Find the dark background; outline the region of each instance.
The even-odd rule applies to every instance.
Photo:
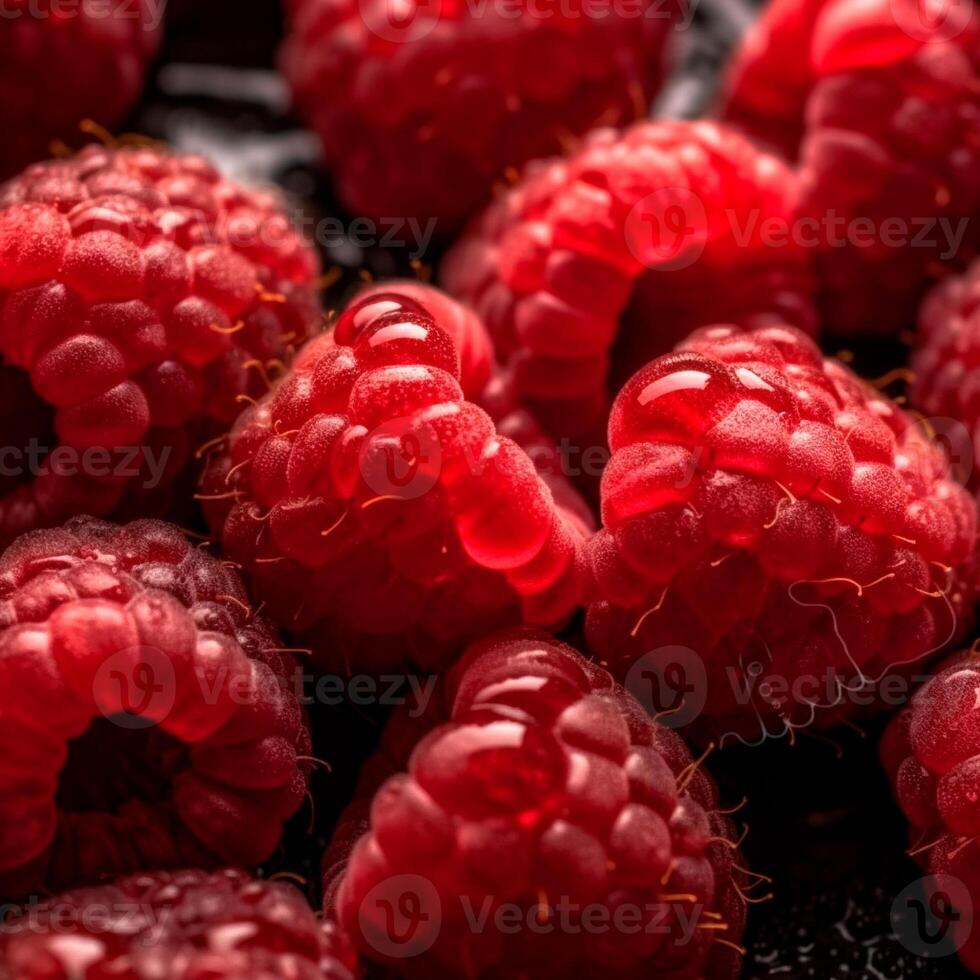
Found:
[[[850,729],[818,736],[799,733],[795,745],[773,740],[755,749],[727,749],[707,761],[731,807],[744,796],[750,800],[734,819],[750,826],[745,849],[750,868],[773,877],[773,899],[751,910],[745,978],[884,980],[965,976],[951,957],[928,961],[913,956],[893,934],[889,915],[894,897],[921,874],[904,852],[908,846],[904,824],[876,759],[881,722],[860,733]],[[269,0],[172,0],[162,58],[130,128],[215,158],[222,168],[247,180],[275,181],[292,194],[303,209],[317,216],[342,215],[316,165],[315,142],[289,114],[287,90],[273,70],[282,31],[280,6]],[[304,878],[312,901],[319,902],[317,864],[338,809],[350,795],[359,765],[369,750],[384,719],[378,714],[341,708],[316,711],[316,755],[331,767],[318,769],[314,779],[315,812],[308,805],[293,824],[282,854],[268,866],[269,873],[288,872]],[[753,11],[743,0],[701,0],[694,28],[685,34],[677,72],[658,103],[661,112],[697,116],[710,105],[719,68]],[[376,278],[410,272],[406,250],[359,249],[342,243],[324,255],[324,267],[341,266],[344,275],[326,298],[327,307],[341,303],[346,291],[367,273]],[[904,361],[901,347],[857,349],[855,366],[868,376],[879,374]],[[434,254],[424,262],[438,264]]]

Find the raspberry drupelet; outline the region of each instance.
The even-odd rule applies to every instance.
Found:
[[[163,7],[148,0],[109,0],[109,4],[87,2],[65,6],[54,0],[7,0],[0,26],[0,131],[4,134],[0,152],[0,178],[9,177],[32,162],[49,157],[53,140],[78,141],[80,124],[89,119],[109,129],[122,122],[141,94],[146,70],[160,43]]]
[[[138,521],[123,527],[81,517],[60,528],[33,532],[20,538],[0,559],[0,896],[85,884],[101,875],[186,865],[257,864],[273,854],[284,824],[305,798],[310,738],[294,688],[294,664],[271,627],[253,614],[238,577],[220,561],[188,543],[178,529],[158,521]]]
[[[980,938],[973,927],[976,902],[980,899],[980,863],[975,842],[980,829],[980,717],[978,695],[980,691],[980,668],[975,651],[955,656],[941,666],[912,699],[911,705],[892,721],[881,743],[881,758],[898,801],[910,825],[910,851],[955,907],[964,901],[970,903],[971,916],[950,920],[969,931],[968,936],[954,935],[961,961],[974,973],[980,972]]]
[[[638,703],[603,671],[569,647],[538,631],[517,629],[475,643],[446,677],[439,702],[428,706],[435,725],[412,749],[409,761],[374,792],[365,830],[366,799],[357,799],[325,861],[327,906],[366,960],[392,966],[406,978],[649,977],[722,980],[737,977],[747,898],[732,823],[718,808],[716,787],[676,734],[650,720]],[[407,758],[415,726],[385,736]],[[387,757],[371,777],[394,767]],[[409,719],[396,714],[393,727]]]
[[[912,404],[928,416],[930,425],[946,438],[964,481],[973,489],[980,489],[976,466],[980,444],[980,297],[980,261],[976,261],[963,276],[950,278],[933,289],[920,308],[915,349],[911,361],[913,376],[910,394]]]
[[[246,189],[220,176],[207,160],[151,149],[117,150],[91,146],[71,159],[34,165],[0,189],[0,386],[19,409],[0,420],[1,443],[18,454],[6,459],[0,489],[0,545],[26,530],[56,525],[81,512],[103,517],[138,500],[145,517],[151,495],[162,497],[201,443],[226,430],[241,409],[240,396],[255,397],[267,389],[264,381],[320,323],[314,284],[318,267],[314,252],[300,237],[274,194]]]
[[[347,942],[319,922],[299,891],[287,884],[255,880],[243,871],[230,869],[210,872],[195,870],[144,873],[125,877],[108,884],[77,889],[59,895],[6,922],[0,940],[0,975],[15,980],[71,980],[75,978],[124,977],[128,980],[249,980],[353,980],[356,960]]]
[[[302,349],[291,372],[235,423],[227,448],[211,457],[200,490],[213,530],[229,556],[241,564],[273,620],[311,645],[321,665],[376,671],[398,665],[437,670],[469,640],[498,625],[532,624],[556,629],[566,622],[582,600],[584,539],[589,530],[580,514],[556,499],[522,448],[497,432],[493,420],[461,391],[459,357],[450,337],[424,307],[389,292],[354,301],[331,332]]]
[[[891,336],[912,325],[916,305],[931,283],[976,255],[980,244],[980,11],[975,4],[948,4],[934,11],[916,0],[875,0],[857,5],[846,0],[775,0],[736,62],[726,117],[767,139],[782,132],[790,159],[800,158],[800,229],[812,242],[823,318],[829,330],[845,335]]]
[[[630,380],[615,402],[608,431],[613,456],[602,479],[602,528],[588,545],[595,597],[587,613],[587,633],[591,647],[616,676],[654,669],[686,647],[706,676],[688,678],[705,702],[699,724],[713,733],[753,739],[844,716],[873,701],[874,685],[885,673],[925,660],[962,634],[971,623],[976,516],[974,499],[952,478],[946,456],[902,410],[835,360],[824,359],[811,340],[788,326],[744,332],[727,325],[698,331],[673,353],[653,361]]]
[[[482,316],[521,399],[555,438],[602,442],[611,397],[628,377],[653,357],[666,352],[694,328],[721,321],[749,325],[776,320],[815,330],[807,256],[788,234],[793,220],[797,185],[790,169],[737,134],[711,123],[659,122],[636,125],[623,134],[605,130],[592,134],[574,156],[530,165],[521,183],[489,207],[451,251],[443,268],[443,284]]]
[[[379,0],[292,0],[288,39],[281,59],[299,110],[319,136],[340,198],[350,213],[381,221],[403,215],[434,224],[435,235],[447,241],[466,218],[488,201],[495,183],[533,159],[552,155],[597,126],[622,126],[643,117],[663,73],[668,38],[679,15],[677,0],[645,0],[627,14],[614,6],[594,15],[584,4],[477,8],[448,0],[432,3],[410,0],[397,10]]]

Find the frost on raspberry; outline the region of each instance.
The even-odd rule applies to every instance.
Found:
[[[947,441],[962,478],[974,489],[980,488],[976,471],[976,462],[980,445],[980,331],[980,261],[976,261],[962,277],[952,277],[936,287],[927,297],[919,311],[919,327],[912,361],[913,381],[910,394],[914,405],[928,416],[930,425]]]
[[[799,155],[801,228],[815,235],[814,252],[823,319],[831,329],[844,334],[891,336],[911,325],[917,303],[932,282],[967,262],[980,248],[980,13],[975,4],[928,5],[914,0],[876,0],[858,5],[842,0],[776,0],[737,61],[726,116],[767,140],[780,133],[791,159]]]
[[[977,852],[977,836],[980,831],[980,699],[980,668],[975,651],[955,655],[942,665],[913,698],[910,706],[892,721],[881,743],[881,757],[898,801],[910,825],[910,852],[932,878],[926,880],[926,888],[942,889],[961,915],[952,919],[955,929],[966,930],[967,935],[952,935],[961,960],[973,973],[980,972],[980,937],[974,927],[977,903],[980,899],[980,859]]]
[[[101,875],[164,867],[257,864],[273,854],[285,822],[298,808],[305,795],[309,734],[292,685],[294,663],[269,625],[254,615],[239,579],[223,563],[189,544],[176,528],[157,521],[139,521],[123,527],[79,517],[61,528],[25,534],[0,560],[0,896],[83,884]]]
[[[0,177],[9,177],[32,162],[49,157],[52,140],[78,141],[80,124],[91,119],[102,127],[112,128],[122,122],[141,94],[147,67],[157,51],[162,34],[161,8],[148,0],[111,0],[106,4],[81,3],[68,8],[54,0],[8,0],[0,26],[0,90],[5,94],[0,104],[0,130],[5,135],[0,150]]]
[[[746,880],[730,820],[719,811],[716,787],[676,734],[652,722],[637,702],[605,672],[562,643],[531,629],[494,635],[473,645],[449,674],[440,701],[430,707],[435,725],[412,749],[410,759],[374,793],[365,829],[366,799],[357,799],[326,864],[328,908],[367,960],[396,967],[400,976],[414,978],[603,976],[629,978],[653,976],[726,978],[737,976],[746,903]],[[417,728],[399,729],[388,739],[406,755]],[[414,931],[389,914],[414,915]],[[407,718],[396,715],[391,724],[399,727]]]
[[[290,352],[319,322],[314,285],[318,262],[272,194],[250,191],[221,177],[206,160],[149,149],[114,151],[93,146],[70,160],[35,165],[0,189],[0,375],[6,412],[0,422],[0,440],[6,451],[0,501],[0,543],[6,544],[22,531],[57,524],[81,512],[104,517],[137,500],[144,515],[181,473],[199,444],[227,429],[239,412],[241,396],[258,397]]]
[[[447,257],[442,279],[448,290],[473,306],[488,326],[499,358],[513,374],[518,396],[555,438],[602,442],[610,400],[623,382],[653,357],[668,351],[693,328],[727,321],[747,326],[776,321],[816,330],[807,255],[791,234],[798,187],[790,169],[733,132],[712,123],[660,122],[636,125],[623,134],[604,129],[590,135],[580,150],[567,158],[530,165],[520,184],[489,207]]]
[[[188,870],[145,873],[121,878],[111,883],[68,891],[30,908],[23,916],[6,921],[0,940],[0,975],[18,980],[41,977],[58,980],[80,977],[124,976],[130,980],[158,980],[161,976],[180,980],[261,977],[265,980],[353,980],[356,961],[348,944],[318,920],[298,890],[282,883],[257,880],[242,871],[229,869],[216,871]]]
[[[617,6],[595,14],[584,4],[518,4],[509,8],[411,0],[396,10],[381,0],[294,0],[282,62],[300,112],[319,136],[340,197],[349,212],[381,221],[400,215],[418,219],[420,232],[448,240],[463,221],[489,200],[494,185],[531,160],[552,155],[597,126],[622,126],[643,117],[663,74],[669,37],[680,15],[679,3],[644,0],[627,12]]]
[[[583,539],[588,531],[580,515],[555,498],[522,448],[498,433],[491,418],[463,395],[458,354],[449,336],[423,307],[393,293],[374,293],[350,306],[331,334],[315,339],[301,351],[292,370],[269,394],[236,421],[226,450],[213,457],[201,485],[211,524],[227,553],[244,567],[256,594],[283,628],[305,637],[322,664],[373,671],[396,665],[439,668],[468,640],[495,626],[527,623],[556,629],[565,623],[581,600]]]
[[[769,327],[747,332],[720,325],[695,334],[674,353],[653,361],[627,384],[614,404],[608,433],[613,454],[602,480],[602,530],[590,541],[589,558],[596,591],[586,619],[589,643],[615,675],[640,682],[643,672],[658,671],[684,648],[702,706],[701,727],[749,739],[849,715],[873,699],[875,683],[885,674],[926,660],[964,632],[971,621],[977,509],[971,496],[953,479],[944,453],[904,412],[790,327]]]

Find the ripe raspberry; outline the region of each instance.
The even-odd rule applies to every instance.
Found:
[[[498,434],[489,415],[465,398],[459,382],[459,358],[449,337],[423,308],[392,293],[356,301],[340,319],[333,333],[312,341],[299,355],[293,369],[266,398],[242,414],[232,431],[229,449],[212,458],[202,485],[211,523],[228,554],[243,566],[273,619],[306,638],[324,660],[335,666],[358,664],[371,671],[407,663],[437,669],[466,641],[499,623],[561,626],[581,600],[582,521],[555,501],[521,447]]]
[[[717,810],[717,790],[674,733],[650,721],[638,704],[604,672],[569,647],[541,633],[522,629],[473,644],[448,677],[443,695],[447,717],[415,746],[406,770],[392,777],[374,794],[367,833],[353,846],[341,880],[333,880],[330,861],[325,886],[329,904],[365,959],[397,966],[399,976],[537,978],[574,976],[721,978],[737,976],[745,903],[739,889],[738,851],[730,821]],[[359,800],[343,826],[346,834],[358,833]],[[415,908],[414,933],[385,913],[409,917]],[[337,840],[332,853],[342,855],[345,841]]]
[[[6,480],[0,500],[0,543],[7,543],[24,530],[55,525],[82,511],[105,517],[131,497],[144,501],[147,486],[161,479],[149,462],[162,466],[164,484],[177,477],[195,446],[229,426],[240,410],[239,395],[264,392],[262,380],[317,323],[314,253],[300,238],[272,194],[248,191],[222,178],[206,160],[148,149],[113,151],[92,146],[71,160],[36,165],[0,189],[0,365],[4,386],[17,386],[11,400],[22,407],[0,421],[0,443],[19,455],[0,461],[20,476]],[[35,464],[28,462],[31,435],[41,447],[65,447]]]
[[[788,239],[775,248],[766,235],[791,228],[796,186],[790,170],[740,137],[711,123],[663,122],[638,125],[622,135],[606,130],[593,134],[576,156],[531,166],[521,184],[490,207],[466,238],[450,253],[443,271],[448,290],[471,304],[485,321],[501,358],[512,369],[518,396],[555,437],[601,440],[611,392],[652,357],[665,352],[692,329],[709,323],[787,321],[813,329],[806,254]]]
[[[124,977],[128,980],[243,980],[260,977],[264,980],[352,980],[355,960],[346,945],[321,925],[297,889],[280,883],[255,880],[240,870],[204,871],[186,870],[169,873],[154,872],[122,878],[111,884],[80,889],[59,895],[5,925],[0,937],[0,975],[17,980],[68,980],[73,978]]]
[[[957,886],[948,890],[954,905],[959,905],[963,897],[972,902],[974,913],[980,894],[980,861],[977,854],[976,837],[980,829],[978,758],[980,754],[980,713],[976,694],[980,688],[980,667],[973,654],[958,654],[945,663],[915,696],[910,706],[891,722],[880,747],[883,763],[899,803],[910,824],[913,855],[932,876],[949,876]],[[974,928],[958,954],[970,971],[980,972],[980,935]],[[974,919],[962,923],[969,930]]]
[[[155,55],[161,36],[160,7],[145,0],[113,0],[108,4],[86,2],[67,6],[52,0],[6,0],[0,24],[0,89],[5,94],[0,104],[0,130],[5,134],[0,152],[0,177],[12,175],[28,164],[48,156],[51,142],[59,138],[70,142],[78,138],[80,122],[89,118],[110,129],[121,122],[140,97],[148,64]]]
[[[253,616],[237,575],[203,550],[191,547],[175,527],[151,520],[122,527],[79,517],[60,529],[34,532],[19,539],[0,560],[0,895],[71,886],[101,875],[186,864],[255,864],[269,857],[279,842],[284,821],[296,811],[305,794],[309,736],[291,683],[294,666],[269,626]]]
[[[920,662],[965,631],[970,616],[977,509],[970,495],[952,480],[946,458],[899,408],[834,360],[824,360],[813,342],[792,328],[771,327],[743,333],[728,325],[697,332],[673,354],[657,359],[631,379],[616,400],[608,429],[613,456],[602,480],[602,529],[589,544],[596,598],[586,617],[590,644],[618,676],[662,666],[688,647],[689,665],[707,675],[687,677],[704,697],[708,727],[718,732],[775,734],[811,722],[820,707],[845,715],[869,699],[865,686],[900,665]]]
[[[949,4],[929,21],[919,0],[872,0],[858,5],[844,0],[796,0],[773,4],[773,22],[765,21],[738,64],[729,114],[736,120],[760,116],[763,137],[782,126],[784,118],[807,120],[800,149],[801,217],[817,230],[815,256],[825,322],[833,329],[846,334],[890,335],[909,325],[916,304],[933,280],[978,252],[980,229],[976,216],[980,209],[980,14],[974,4]],[[785,93],[774,101],[771,91]]]
[[[963,277],[949,279],[934,288],[920,308],[916,349],[911,362],[914,374],[911,392],[912,403],[929,416],[931,424],[947,437],[964,477],[974,489],[980,488],[976,470],[977,451],[980,447],[980,374],[976,371],[980,361],[980,261],[974,263]]]
[[[435,232],[444,239],[489,198],[494,182],[530,160],[559,153],[566,143],[600,125],[620,126],[643,116],[663,73],[666,43],[678,13],[676,1],[645,0],[626,13],[614,5],[598,16],[579,3],[547,9],[531,4],[509,7],[409,0],[396,11],[381,0],[293,0],[290,32],[282,60],[300,111],[319,135],[340,196],[350,213],[380,220],[403,216],[437,221]]]

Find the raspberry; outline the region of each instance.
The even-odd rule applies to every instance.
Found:
[[[204,871],[184,870],[133,875],[110,884],[67,892],[31,909],[21,919],[6,923],[0,935],[0,974],[18,980],[69,980],[76,977],[125,977],[129,980],[204,980],[243,980],[260,977],[264,980],[352,980],[355,963],[351,951],[319,923],[300,893],[289,885],[256,880],[239,870]]]
[[[71,160],[36,165],[0,189],[0,365],[3,387],[15,386],[16,394],[5,395],[21,409],[0,421],[0,442],[5,448],[4,471],[20,474],[0,484],[0,544],[38,526],[53,526],[80,512],[106,517],[133,498],[146,502],[148,486],[170,484],[184,468],[190,449],[227,428],[240,411],[239,397],[264,392],[262,380],[317,323],[314,253],[298,236],[274,195],[247,190],[222,178],[206,160],[148,149],[115,151],[91,146]],[[31,437],[39,447],[61,449],[30,462]]]
[[[774,248],[765,236],[774,228],[790,229],[795,201],[795,180],[790,170],[737,135],[710,123],[664,122],[636,125],[623,136],[605,129],[592,135],[576,156],[530,166],[522,183],[492,206],[448,257],[443,273],[448,290],[471,304],[486,322],[501,360],[513,371],[517,394],[554,437],[601,441],[611,392],[652,357],[665,352],[697,325],[731,321],[747,324],[775,319],[814,329],[805,253],[789,240]]]
[[[621,126],[643,116],[664,71],[666,41],[679,12],[675,1],[646,0],[628,11],[606,7],[599,16],[577,3],[548,9],[528,3],[512,7],[409,0],[396,11],[381,0],[293,0],[289,37],[282,58],[299,109],[320,138],[341,199],[350,213],[382,221],[403,215],[436,222],[435,232],[444,239],[489,198],[494,182],[532,159],[556,154],[570,141],[599,125]]]
[[[980,713],[976,696],[980,686],[980,667],[972,654],[958,654],[942,665],[914,697],[910,706],[891,722],[881,743],[882,760],[902,810],[911,825],[912,853],[931,875],[949,877],[936,880],[939,886],[953,882],[947,901],[959,906],[964,898],[974,904],[980,895],[980,864],[974,841],[980,826],[980,811],[978,807],[980,739]],[[970,971],[980,972],[980,937],[974,929],[964,940],[958,954]],[[962,924],[968,931],[972,925],[972,917]]]
[[[836,361],[823,359],[812,341],[790,327],[769,327],[747,332],[722,325],[696,333],[673,354],[657,359],[631,379],[616,400],[608,429],[613,456],[602,478],[602,528],[588,547],[597,596],[587,613],[589,643],[618,676],[664,670],[681,647],[693,674],[686,679],[704,699],[703,721],[715,732],[779,734],[812,721],[820,708],[834,708],[827,721],[868,702],[867,686],[901,665],[920,662],[967,629],[972,603],[976,510],[972,497],[952,479],[946,458],[899,408]]]
[[[292,371],[258,405],[245,411],[232,429],[229,448],[213,457],[201,484],[211,523],[228,554],[245,568],[258,596],[281,626],[304,637],[332,666],[357,664],[371,671],[406,663],[437,669],[469,639],[498,624],[563,625],[581,600],[582,520],[557,503],[524,451],[497,432],[490,416],[463,396],[457,352],[449,337],[424,308],[391,292],[356,301],[342,316],[332,334],[313,340],[299,355]]]
[[[961,278],[954,277],[935,287],[920,309],[916,347],[911,363],[914,375],[911,394],[913,404],[931,417],[930,424],[948,438],[955,456],[972,488],[980,487],[975,470],[976,451],[980,444],[980,376],[976,370],[980,362],[980,260]]]
[[[473,644],[449,675],[443,695],[445,718],[416,745],[405,770],[389,778],[372,798],[369,828],[338,865],[349,842],[338,838],[328,859],[325,887],[330,908],[366,959],[397,966],[400,977],[571,977],[736,977],[745,907],[731,822],[717,810],[717,790],[676,734],[650,721],[639,705],[603,671],[569,647],[539,632],[519,629]],[[343,835],[358,834],[365,801],[359,800],[342,826]],[[415,934],[385,917],[393,909],[415,917]],[[406,731],[387,736],[404,747]]]
[[[5,135],[0,153],[0,176],[10,176],[33,161],[48,157],[52,140],[77,138],[81,121],[92,118],[106,128],[119,124],[141,96],[146,68],[155,54],[162,34],[159,14],[163,9],[147,0],[114,0],[107,5],[85,2],[68,7],[53,0],[7,0],[0,24],[0,89],[5,94],[0,107],[0,130]]]
[[[932,17],[917,0],[875,0],[857,5],[841,0],[774,3],[772,23],[765,20],[738,64],[729,116],[739,119],[760,116],[763,136],[782,127],[785,117],[807,120],[800,149],[801,218],[819,229],[815,255],[824,319],[828,327],[844,334],[892,335],[908,325],[915,306],[932,281],[976,253],[980,240],[980,71],[980,16],[974,4],[952,4]]]
[[[139,521],[123,527],[79,517],[61,528],[25,534],[0,559],[0,881],[0,895],[72,886],[102,875],[186,864],[255,864],[269,857],[279,842],[284,821],[295,812],[305,795],[309,735],[291,683],[294,666],[269,626],[253,615],[237,575],[203,550],[191,547],[176,528],[157,521]]]

